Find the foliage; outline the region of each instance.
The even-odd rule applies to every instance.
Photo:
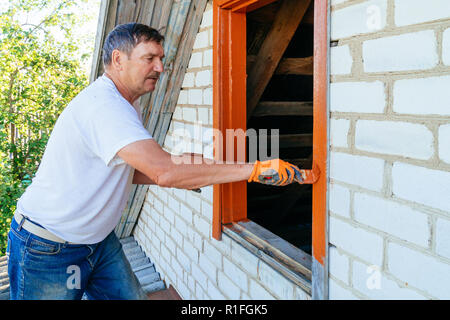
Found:
[[[7,233],[18,200],[35,175],[52,129],[59,115],[71,99],[87,85],[87,78],[80,67],[80,59],[76,57],[77,49],[72,32],[78,19],[70,11],[80,0],[53,1],[35,0],[14,0],[0,16],[0,255],[5,254]],[[27,17],[35,15],[45,13],[40,21],[31,23]],[[57,40],[56,33],[63,34],[62,40]]]

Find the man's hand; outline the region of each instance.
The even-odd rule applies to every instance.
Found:
[[[318,180],[320,173],[318,166],[314,163],[312,170],[308,170],[300,169],[296,166],[280,159],[272,159],[274,160],[261,161],[256,161],[249,179],[248,182],[256,182],[269,185],[284,186],[289,184],[295,181],[301,184],[313,184]]]

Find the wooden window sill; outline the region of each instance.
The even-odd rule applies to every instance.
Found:
[[[224,225],[223,232],[232,238],[281,274],[301,288],[311,296],[311,273],[312,258],[310,255],[292,245],[288,242],[259,225],[249,220]]]

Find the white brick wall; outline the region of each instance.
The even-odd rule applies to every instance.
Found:
[[[397,197],[428,206],[450,212],[450,201],[446,201],[450,194],[450,172],[448,172],[437,170],[432,170],[427,168],[396,162],[393,167],[392,171],[393,187],[393,195]]]
[[[367,231],[355,225],[350,224],[345,221],[332,217],[329,218],[330,231],[330,235],[329,233],[330,242],[336,246],[377,266],[381,266],[383,257],[383,240],[381,236],[373,232]]]
[[[365,41],[363,44],[363,52],[364,70],[367,72],[375,72],[398,71],[430,69],[436,66],[438,61],[437,46],[435,33],[431,30],[410,33],[388,37],[384,37],[372,40]]]
[[[330,176],[332,179],[363,187],[364,188],[377,191],[381,190],[383,186],[383,182],[384,160],[361,156],[357,156],[344,153],[333,152],[331,155],[331,161]]]
[[[393,280],[388,278],[380,272],[378,268],[355,261],[352,268],[353,273],[352,278],[354,287],[366,296],[372,299],[379,299],[383,300],[390,299],[415,300],[424,300],[423,296],[411,290],[403,285],[403,288],[400,284]]]
[[[355,220],[360,222],[366,225],[407,241],[412,242],[424,247],[428,247],[430,239],[430,228],[428,224],[428,216],[421,212],[410,207],[380,198],[361,193],[355,193],[354,204]]]
[[[450,259],[450,245],[449,247],[450,239],[450,220],[446,219],[439,218],[436,222],[436,253],[440,255],[449,259]]]
[[[426,22],[432,21],[440,19],[445,19],[450,18],[450,5],[449,1],[445,0],[429,0],[425,1],[421,0],[395,0],[395,24],[398,26],[402,26]]]
[[[350,121],[345,119],[332,119],[330,123],[330,127],[331,145],[335,146],[336,147],[347,147],[348,145],[348,136],[350,125]]]
[[[333,40],[350,37],[356,35],[375,32],[383,29],[386,25],[386,16],[387,0],[372,0],[346,7],[338,10],[332,11],[331,18],[331,39]]]
[[[448,66],[450,65],[450,28],[448,29],[446,29],[443,34],[443,39],[442,50],[443,63]]]
[[[329,210],[335,214],[340,215],[344,217],[350,218],[350,191],[346,188],[336,184],[330,184],[329,189]]]
[[[393,110],[397,113],[431,115],[450,115],[450,108],[448,107],[450,103],[450,92],[448,89],[450,85],[450,76],[440,76],[438,77],[429,77],[414,79],[399,80],[395,82],[393,96]]]
[[[330,87],[330,107],[332,112],[349,112],[372,113],[382,113],[386,105],[384,84],[380,81],[376,81],[372,82],[352,82],[332,83]],[[366,99],[369,95],[372,99]]]
[[[450,299],[450,293],[448,289],[450,283],[450,277],[446,276],[450,273],[450,264],[441,262],[433,256],[415,250],[395,243],[389,243],[388,252],[388,269],[392,274],[412,287],[421,288],[431,293],[434,297],[442,299]]]
[[[331,38],[337,46],[330,49],[330,154],[329,215],[329,268],[330,272],[329,295],[331,299],[421,299],[448,298],[447,281],[450,268],[450,192],[450,38],[450,2],[443,0],[424,1],[420,0],[356,1],[331,1]]]
[[[434,152],[433,147],[434,138],[431,132],[426,126],[422,125],[403,122],[385,121],[361,120],[356,122],[355,141],[355,145],[357,149],[379,153],[392,154],[419,159],[428,159],[432,157]]]
[[[449,164],[450,164],[450,124],[446,124],[448,125],[444,125],[440,126],[439,131],[439,158],[443,161]]]
[[[353,60],[351,54],[350,49],[348,45],[345,46],[331,47],[331,61],[330,65],[331,69],[331,74],[335,75],[340,74],[340,75],[345,74],[350,74],[353,63]]]

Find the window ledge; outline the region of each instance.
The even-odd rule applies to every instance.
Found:
[[[312,260],[311,256],[259,225],[249,220],[225,225],[223,232],[242,245],[254,254],[288,279],[303,289],[307,293],[311,296],[311,270]]]

